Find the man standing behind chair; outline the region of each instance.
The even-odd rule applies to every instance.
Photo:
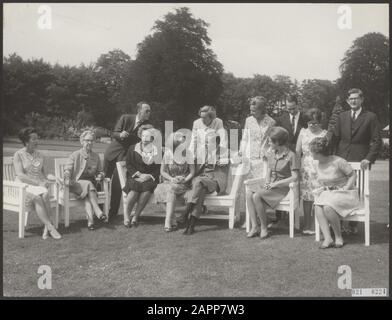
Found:
[[[283,115],[276,119],[276,125],[285,128],[289,133],[288,145],[290,149],[295,152],[296,145],[299,133],[303,127],[307,127],[307,123],[305,117],[301,111],[300,113],[297,96],[293,95],[289,95],[287,99],[287,113],[284,113]]]
[[[370,168],[370,164],[374,163],[382,145],[378,120],[376,114],[372,112],[363,109],[363,103],[364,99],[362,90],[354,88],[348,91],[348,95],[347,102],[351,109],[339,114],[334,130],[335,146],[335,154],[343,158],[349,162],[361,162],[361,167],[364,169],[368,167]],[[350,228],[352,233],[357,233],[357,222],[350,222]]]
[[[138,129],[141,125],[150,123],[149,120],[151,111],[151,107],[146,102],[142,101],[137,104],[137,114],[126,114],[122,115],[116,124],[112,134],[113,140],[106,150],[104,156],[104,168],[105,176],[112,179],[111,194],[111,199],[109,213],[109,219],[112,220],[117,215],[120,204],[122,190],[121,189],[118,173],[116,167],[116,162],[125,160],[125,156],[129,147],[136,144],[140,139],[137,134]]]

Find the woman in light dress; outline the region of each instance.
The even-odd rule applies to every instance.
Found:
[[[190,150],[187,150],[184,144],[186,136],[178,130],[168,138],[173,141],[173,148],[166,148],[162,161],[160,172],[163,179],[163,183],[160,183],[155,191],[156,202],[166,202],[166,215],[164,228],[165,232],[170,232],[177,229],[177,223],[174,216],[174,212],[177,199],[191,189],[191,181],[195,173],[195,168],[193,156]]]
[[[358,192],[355,187],[356,177],[356,173],[345,159],[333,155],[329,155],[328,141],[325,137],[313,139],[310,144],[310,150],[314,159],[318,161],[317,167],[317,174],[321,187],[314,190],[315,198],[314,202],[315,206],[315,213],[325,240],[320,247],[320,249],[325,249],[333,247],[337,248],[341,248],[344,244],[341,231],[340,217],[346,217],[354,213],[360,206]],[[331,225],[335,236],[335,240],[332,239],[330,229]]]
[[[61,239],[61,236],[51,222],[51,211],[48,187],[49,189],[49,183],[55,178],[48,180],[52,176],[48,175],[46,178],[43,165],[44,163],[44,157],[42,153],[37,150],[39,140],[37,132],[34,128],[29,127],[21,130],[19,134],[20,139],[24,145],[23,148],[15,152],[13,160],[16,176],[16,181],[28,184],[26,198],[25,202],[26,210],[36,212],[39,218],[44,224],[43,239],[48,239],[48,234],[55,239]]]
[[[267,114],[267,101],[263,96],[258,96],[250,99],[250,116],[246,119],[243,133],[243,137],[241,141],[239,155],[241,158],[243,163],[246,164],[243,180],[264,177],[264,164],[266,160],[266,156],[269,146],[267,140],[271,128],[275,126],[276,121]],[[245,187],[242,186],[239,199],[239,212],[245,212]]]
[[[296,153],[298,158],[301,159],[300,180],[300,190],[301,198],[303,201],[304,221],[304,225],[302,233],[306,235],[310,235],[314,234],[314,218],[312,215],[312,211],[314,198],[312,190],[318,187],[315,163],[309,148],[310,143],[314,138],[326,136],[327,131],[322,129],[321,120],[322,122],[322,112],[318,109],[314,108],[307,111],[308,124],[308,128],[302,128],[299,134],[296,147]]]

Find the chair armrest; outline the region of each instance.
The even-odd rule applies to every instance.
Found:
[[[24,183],[15,181],[3,180],[3,187],[6,186],[6,187],[21,188],[27,188],[28,185]]]
[[[296,188],[296,186],[297,188],[299,184],[297,180],[296,182],[292,182],[289,184],[289,188],[292,189]]]
[[[254,179],[249,179],[244,181],[243,183],[246,185],[252,185],[260,183],[265,179],[259,178],[252,178]]]
[[[24,183],[12,181],[5,181],[7,180],[3,181],[3,204],[7,204],[18,205],[22,202],[19,201],[24,197],[26,193],[26,189],[28,185]]]

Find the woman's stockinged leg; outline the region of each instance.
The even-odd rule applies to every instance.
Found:
[[[174,212],[175,206],[175,201],[168,201],[166,204],[166,212],[165,223],[164,227],[167,228],[171,228],[173,219]]]
[[[254,193],[250,191],[249,190],[246,194],[246,198],[248,209],[249,214],[250,224],[251,227],[250,232],[253,232],[258,229],[257,219],[257,215],[253,200],[253,195]]]
[[[92,206],[94,212],[97,217],[101,217],[103,213],[101,209],[98,204],[98,200],[97,193],[95,190],[90,190],[88,194],[88,198]]]
[[[46,206],[43,199],[39,196],[37,196],[33,198],[35,210],[40,220],[47,226],[51,225],[51,223],[47,210]]]
[[[304,221],[304,226],[303,230],[312,230],[312,220],[313,222],[312,215],[313,201],[309,201],[303,200]]]
[[[135,213],[135,215],[134,219],[136,222],[138,218],[145,207],[152,194],[151,192],[147,191],[142,193],[141,193],[138,201]]]
[[[255,207],[257,213],[260,219],[261,225],[260,237],[263,237],[267,235],[268,234],[267,227],[267,220],[265,203],[263,202],[262,197],[259,193],[255,193],[253,196],[253,200]]]
[[[130,191],[127,196],[126,199],[125,203],[124,216],[124,224],[126,224],[130,219],[130,212],[132,212],[132,210],[136,202],[138,201],[140,193],[134,191]]]
[[[88,226],[89,226],[93,225],[94,221],[93,214],[93,207],[88,197],[87,196],[84,200],[84,204],[86,212],[86,217],[88,222]]]
[[[333,240],[330,232],[329,223],[324,213],[324,208],[321,206],[315,206],[315,214],[320,226],[322,232],[324,237],[324,240],[323,245],[327,245],[334,241]]]
[[[339,217],[335,210],[328,206],[324,206],[324,213],[332,228],[335,236],[335,244],[339,244],[337,245],[343,244],[343,240],[341,230],[341,226]]]

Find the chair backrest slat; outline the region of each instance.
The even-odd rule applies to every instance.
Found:
[[[116,163],[119,176],[120,184],[121,188],[124,188],[126,183],[126,165],[125,161],[120,161]]]
[[[15,169],[13,163],[13,157],[3,157],[3,179],[9,181],[14,181],[16,177]]]
[[[358,189],[358,193],[360,201],[363,202],[365,195],[369,193],[369,169],[363,170],[362,171],[360,162],[349,162],[350,166],[352,167],[356,174],[356,188]]]

